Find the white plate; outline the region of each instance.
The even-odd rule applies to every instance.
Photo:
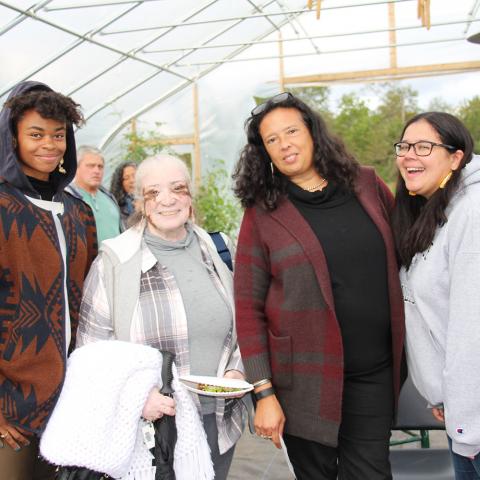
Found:
[[[181,376],[179,379],[188,390],[201,395],[226,398],[235,397],[253,390],[253,385],[245,381],[237,379],[223,378],[207,376],[187,375],[185,376]],[[208,392],[198,389],[198,384],[205,384],[223,387],[239,388],[242,389],[232,392]]]

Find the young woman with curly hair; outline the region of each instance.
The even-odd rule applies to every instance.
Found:
[[[236,194],[246,209],[239,234],[235,271],[236,318],[239,342],[248,380],[254,384],[257,399],[255,426],[257,434],[273,441],[278,448],[283,436],[297,479],[348,480],[383,480],[392,478],[389,460],[389,440],[394,410],[400,388],[404,331],[403,308],[393,240],[389,224],[394,197],[371,168],[361,167],[340,141],[329,132],[322,118],[303,102],[289,93],[281,93],[255,108],[246,123],[247,140],[234,174]]]
[[[76,157],[73,125],[82,125],[83,118],[78,105],[71,99],[53,91],[42,83],[29,81],[18,84],[13,90],[0,114],[0,389],[0,477],[11,480],[49,480],[54,478],[53,467],[38,457],[38,440],[58,399],[65,375],[67,355],[75,339],[83,282],[97,249],[95,222],[90,207],[63,191],[76,174]]]

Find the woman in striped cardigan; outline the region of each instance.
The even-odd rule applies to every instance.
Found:
[[[258,434],[273,441],[278,448],[283,436],[297,479],[379,480],[392,479],[388,457],[390,430],[400,387],[404,331],[403,305],[389,217],[394,202],[390,191],[371,169],[359,166],[340,141],[329,133],[322,119],[304,103],[289,93],[281,93],[255,108],[246,124],[248,142],[242,152],[235,173],[237,195],[246,209],[239,236],[234,283],[238,336],[248,380],[254,384],[257,401],[255,428]]]

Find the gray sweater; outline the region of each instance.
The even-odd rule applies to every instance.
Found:
[[[444,404],[447,434],[452,438],[454,452],[464,456],[473,456],[480,452],[480,156],[475,156],[462,172],[462,180],[459,190],[452,199],[446,211],[448,222],[442,227],[437,229],[432,245],[428,250],[416,255],[409,270],[401,269],[401,280],[405,304],[406,326],[406,347],[410,374],[418,390],[434,406]]]
[[[195,375],[216,376],[217,369],[225,340],[232,327],[232,311],[224,296],[215,286],[202,259],[201,251],[198,239],[191,229],[188,229],[187,238],[177,242],[171,242],[164,240],[145,231],[145,239],[146,243],[161,265],[167,268],[175,278],[183,300],[187,319],[190,363],[190,372]],[[216,403],[214,397],[198,396],[202,406],[203,414],[215,413]]]

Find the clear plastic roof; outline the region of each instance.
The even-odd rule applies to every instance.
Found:
[[[283,81],[285,86],[333,80],[344,82],[375,78],[411,78],[421,75],[423,79],[419,84],[426,94],[454,95],[478,83],[480,46],[467,42],[466,38],[480,30],[478,13],[480,0],[399,0],[391,2],[374,0],[285,0],[46,0],[32,4],[32,0],[0,1],[0,103],[4,101],[10,89],[20,80],[33,79],[45,82],[55,89],[72,96],[83,108],[88,124],[77,134],[78,142],[102,147],[110,164],[121,161],[121,146],[134,118],[138,130],[158,130],[164,136],[199,138],[202,168],[221,157],[231,166],[243,141],[243,123],[254,103],[253,95],[265,96],[279,92]],[[198,118],[194,105],[195,94],[198,99]],[[456,77],[439,75],[446,72],[457,73]],[[423,19],[418,18],[419,7],[424,12]],[[192,152],[191,144],[180,148]]]

